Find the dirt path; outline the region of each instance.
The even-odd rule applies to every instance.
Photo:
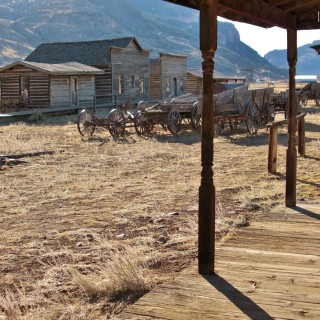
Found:
[[[114,142],[106,131],[98,130],[90,140],[82,140],[74,123],[76,117],[72,116],[54,124],[54,118],[34,124],[19,123],[0,127],[1,139],[0,154],[11,154],[49,150],[55,154],[22,159],[27,163],[11,166],[3,165],[0,170],[0,222],[1,226],[0,245],[0,319],[106,319],[158,283],[173,276],[185,267],[193,263],[196,257],[198,189],[200,184],[200,133],[185,127],[180,135],[173,136],[165,132],[159,127],[151,139],[143,139],[130,130],[122,141]],[[224,237],[233,227],[246,225],[247,221],[284,201],[286,140],[285,129],[281,129],[277,175],[267,175],[267,147],[268,133],[266,129],[261,129],[256,137],[249,137],[243,129],[232,135],[227,133],[215,139],[215,183],[218,192],[217,219],[218,238]],[[310,102],[304,111],[308,113],[306,120],[306,158],[298,158],[298,201],[320,203],[320,109]]]

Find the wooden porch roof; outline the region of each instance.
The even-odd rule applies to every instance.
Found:
[[[218,16],[231,20],[250,24],[266,28],[277,26],[286,29],[301,30],[316,29],[320,29],[320,0],[241,0],[218,0]],[[197,0],[163,0],[165,1],[195,9],[199,9],[201,1]]]

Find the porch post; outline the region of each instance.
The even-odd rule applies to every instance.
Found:
[[[201,178],[201,184],[199,190],[199,224],[198,247],[198,265],[199,273],[204,274],[210,274],[214,273],[215,244],[215,188],[213,182],[213,164],[214,142],[213,144],[214,133],[213,86],[214,56],[217,46],[217,0],[200,0],[200,46],[203,60],[202,64],[203,76],[203,105],[201,151],[201,163],[202,167]]]
[[[286,188],[285,203],[287,207],[292,207],[296,206],[296,187],[297,165],[296,133],[296,121],[297,109],[296,104],[295,81],[296,70],[297,54],[297,30],[287,30],[287,56],[289,67],[289,96],[288,100],[289,104],[288,121],[288,144],[286,166]]]

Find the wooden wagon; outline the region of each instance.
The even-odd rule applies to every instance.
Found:
[[[257,98],[257,91],[252,90],[248,90],[248,86],[245,85],[232,90],[229,90],[216,95],[214,98],[215,109],[214,114],[214,119],[216,132],[219,136],[228,124],[231,130],[235,130],[241,122],[245,122],[247,129],[250,134],[255,134],[259,127],[260,122],[259,113],[259,106],[256,100]]]
[[[185,120],[191,123],[192,127],[196,129],[201,126],[202,112],[202,106],[198,96],[193,94],[189,94],[177,97],[171,99],[168,98],[154,105],[150,106],[146,103],[142,101],[138,103],[137,110],[134,121],[135,129],[138,134],[147,134],[151,132],[156,124],[160,124],[164,128],[169,130],[172,134],[176,134],[181,130],[182,120]]]
[[[288,100],[289,96],[289,92],[287,91],[283,91],[278,93],[274,93],[270,96],[270,100],[268,108],[268,122],[273,122],[277,113],[283,113],[286,120],[288,116],[289,101]],[[296,102],[297,112],[301,114],[301,110],[303,102],[304,101],[299,98],[299,94],[300,93],[296,92]]]

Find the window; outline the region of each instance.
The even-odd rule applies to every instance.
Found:
[[[23,76],[21,76],[20,81],[20,95],[24,97],[28,97],[29,95],[29,77]]]
[[[169,93],[170,91],[170,78],[169,76],[166,80],[166,92]]]
[[[180,94],[183,94],[184,92],[184,79],[180,79],[179,82]]]
[[[124,75],[119,75],[118,78],[118,92],[119,94],[123,94],[124,92]]]
[[[139,92],[140,94],[144,94],[145,93],[144,82],[144,75],[140,75],[139,86]]]

